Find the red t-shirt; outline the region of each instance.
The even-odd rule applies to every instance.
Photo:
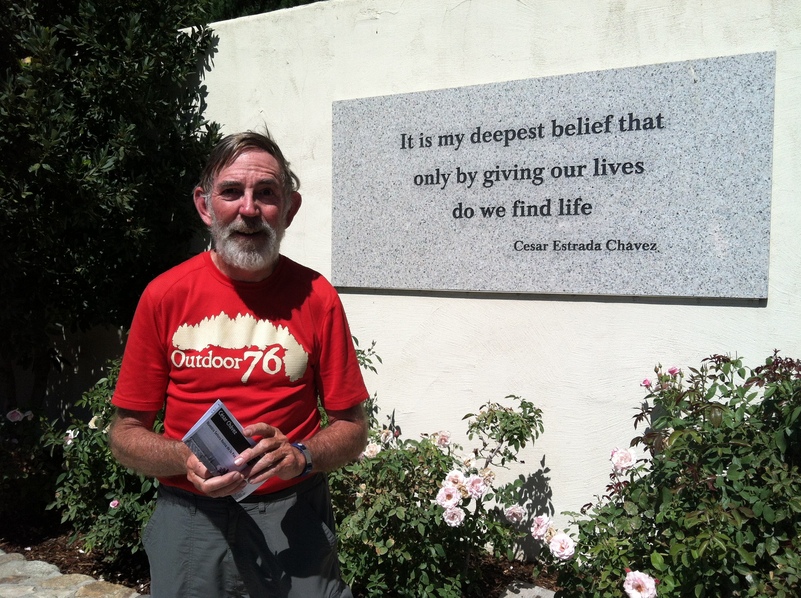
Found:
[[[164,436],[179,440],[215,401],[220,398],[245,427],[263,421],[281,430],[292,442],[312,437],[320,428],[317,396],[327,410],[345,410],[368,398],[344,311],[336,291],[323,276],[282,256],[270,277],[258,283],[236,282],[220,272],[207,252],[186,261],[153,280],[144,291],[134,317],[112,403],[121,408],[139,411],[159,411],[165,406]],[[273,492],[296,483],[273,478],[258,489],[257,493]],[[161,479],[162,483],[197,492],[184,476]]]

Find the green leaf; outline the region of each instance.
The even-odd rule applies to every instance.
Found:
[[[650,556],[651,563],[654,569],[660,572],[666,570],[666,564],[664,558],[660,553],[656,552],[652,552]]]
[[[771,537],[766,538],[764,543],[766,552],[770,555],[773,555],[777,553],[779,549],[779,543],[778,539],[773,536],[769,536]]]
[[[774,434],[774,440],[775,444],[779,451],[783,453],[786,452],[787,446],[786,438],[784,429],[778,429]]]
[[[686,553],[687,548],[685,544],[681,543],[672,543],[670,547],[670,553],[671,557],[675,560],[676,556],[682,554]]]
[[[735,549],[739,555],[741,559],[747,563],[747,564],[752,566],[756,564],[755,556],[754,553],[750,552],[741,546],[737,546]]]
[[[728,468],[728,470],[726,473],[726,477],[731,481],[737,481],[743,479],[745,474],[742,468],[740,468],[739,464],[731,463]]]

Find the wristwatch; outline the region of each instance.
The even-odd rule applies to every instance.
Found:
[[[312,458],[310,452],[306,446],[302,443],[298,442],[291,443],[291,445],[301,452],[305,459],[305,467],[301,473],[297,476],[298,478],[303,477],[309,474],[313,467]]]

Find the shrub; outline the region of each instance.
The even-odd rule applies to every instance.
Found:
[[[177,30],[202,13],[202,3],[194,0],[8,0],[0,8],[0,178],[0,253],[11,258],[0,261],[0,338],[0,381],[13,385],[12,365],[30,369],[35,378],[30,404],[37,410],[41,405],[51,364],[62,360],[54,341],[66,331],[86,330],[96,326],[121,326],[130,322],[139,295],[151,278],[191,255],[190,245],[202,226],[189,198],[207,154],[219,138],[218,126],[204,120],[206,90],[200,79],[214,42],[210,29],[198,26],[179,35]]]
[[[157,481],[140,475],[121,465],[114,459],[109,448],[107,430],[115,409],[110,403],[119,372],[120,359],[109,363],[107,376],[98,381],[76,404],[76,408],[69,412],[66,419],[69,427],[65,432],[59,422],[54,421],[47,428],[42,438],[44,445],[63,460],[63,470],[56,480],[55,500],[47,507],[59,510],[63,522],[69,522],[75,532],[73,539],[80,534],[85,550],[98,549],[109,562],[141,549],[140,530],[151,514],[155,504]]]
[[[642,409],[635,417],[635,425],[649,419],[651,426],[631,442],[632,447],[641,445],[650,456],[629,469],[620,453],[613,454],[615,469],[605,496],[573,516],[578,538],[575,557],[560,569],[558,596],[622,596],[625,590],[631,596],[652,596],[649,589],[640,585],[641,594],[634,594],[635,573],[644,572],[659,581],[656,590],[660,596],[768,596],[787,597],[801,595],[801,477],[798,466],[801,460],[801,361],[782,358],[776,352],[764,365],[751,371],[737,358],[714,355],[687,376],[676,368],[655,368],[656,379],[642,381],[649,391]]]
[[[457,597],[474,593],[471,582],[481,578],[481,568],[476,566],[480,557],[489,554],[514,558],[515,541],[523,536],[511,523],[520,522],[524,515],[522,508],[504,518],[504,507],[519,502],[524,478],[495,489],[493,467],[516,461],[519,450],[537,438],[542,429],[541,412],[521,397],[507,397],[518,404],[513,408],[493,403],[484,405],[478,414],[469,414],[468,435],[479,439],[481,445],[470,458],[464,458],[446,431],[425,436],[420,440],[404,439],[392,413],[383,429],[372,428],[370,441],[362,459],[329,475],[338,527],[343,574],[358,596]],[[368,409],[373,415],[376,409],[373,399]]]

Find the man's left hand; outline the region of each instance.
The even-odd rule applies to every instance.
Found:
[[[236,464],[251,463],[250,469],[244,471],[250,483],[260,484],[273,477],[277,477],[284,480],[291,479],[301,474],[305,468],[305,459],[301,453],[291,445],[290,441],[279,429],[264,423],[259,423],[244,428],[244,434],[249,437],[260,437],[255,446],[243,451],[235,461]]]

